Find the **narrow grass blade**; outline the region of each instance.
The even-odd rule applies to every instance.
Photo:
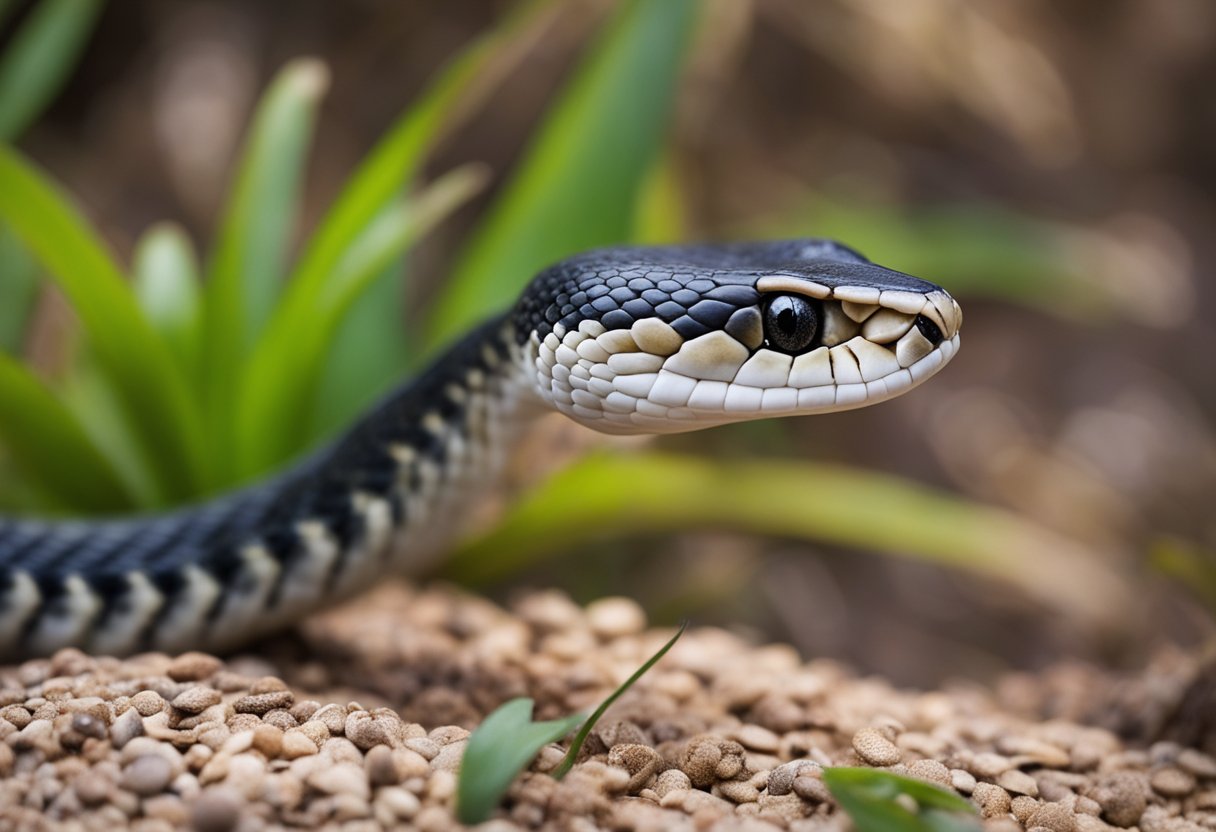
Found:
[[[122,402],[125,415],[141,439],[143,461],[155,475],[159,490],[158,502],[195,496],[202,464],[202,436],[197,412],[184,377],[177,369],[170,350],[145,317],[133,293],[99,239],[67,199],[33,167],[11,148],[0,147],[0,219],[6,221],[69,298],[85,329],[98,362]]]
[[[130,505],[130,496],[108,460],[99,451],[75,417],[40,380],[21,364],[6,354],[0,353],[0,438],[7,454],[28,484],[47,497],[51,503],[67,511],[95,512],[125,508]]]
[[[589,542],[630,534],[665,532],[691,528],[725,528],[882,551],[954,568],[1017,587],[1039,602],[1077,621],[1110,633],[1134,623],[1135,602],[1128,587],[1102,565],[1100,556],[1073,542],[997,508],[981,505],[891,476],[834,465],[770,460],[707,460],[655,452],[633,456],[602,453],[587,458],[551,478],[515,505],[495,528],[461,546],[444,572],[462,582],[483,582],[511,574],[542,559],[585,547]]]
[[[590,732],[610,706],[669,652],[686,630],[688,622],[682,622],[676,633],[670,639],[607,698],[603,701],[581,726],[562,761],[552,773],[553,778],[560,780],[571,770],[581,751],[582,746]]]
[[[622,241],[629,236],[640,184],[657,156],[673,102],[675,83],[697,6],[688,0],[634,0],[622,6],[612,25],[563,92],[522,163],[475,237],[437,304],[429,339],[432,346],[446,342],[492,311],[506,306],[535,272],[559,257],[587,248]]]
[[[324,64],[310,58],[290,62],[280,71],[260,101],[249,132],[209,267],[204,306],[204,396],[208,417],[208,429],[217,462],[230,458],[232,413],[241,364],[275,304],[284,273],[290,235],[295,218],[304,165],[319,103],[328,85],[328,72]],[[212,478],[223,479],[222,467]]]
[[[37,264],[13,233],[6,227],[0,224],[0,349],[13,354],[19,353],[28,322],[37,294],[39,277]]]
[[[922,781],[870,768],[831,767],[824,770],[823,778],[830,791],[850,817],[860,832],[979,832],[983,829],[974,806],[954,793]],[[899,802],[900,795],[915,801],[915,812]]]
[[[532,723],[533,699],[519,698],[507,702],[488,716],[470,736],[461,764],[457,789],[457,818],[464,824],[480,823],[489,817],[516,776],[544,746],[565,736],[583,719],[582,714],[551,721]]]
[[[43,110],[59,90],[78,59],[103,5],[102,0],[41,0],[22,24],[13,38],[0,55],[0,141],[10,142],[17,138]]]
[[[324,366],[325,352],[337,328],[353,302],[416,240],[481,189],[485,178],[478,167],[457,169],[440,179],[413,200],[385,212],[358,237],[335,266],[327,284],[321,286],[313,307],[286,305],[280,308],[250,361],[238,405],[238,449],[242,475],[253,475],[285,460],[300,450],[308,431],[309,421],[300,415],[310,410]]]
[[[150,228],[136,244],[133,261],[133,274],[135,290],[140,304],[149,320],[173,350],[183,371],[190,372],[195,368],[199,344],[201,305],[198,262],[189,238],[181,227],[171,223],[161,223]]]

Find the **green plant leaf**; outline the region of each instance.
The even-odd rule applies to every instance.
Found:
[[[166,222],[152,226],[137,242],[133,259],[133,276],[136,295],[148,319],[173,350],[184,372],[190,372],[196,365],[198,350],[201,304],[198,262],[189,238],[180,226]]]
[[[535,722],[531,720],[534,704],[531,698],[517,698],[506,703],[489,715],[470,736],[461,764],[457,788],[457,818],[464,824],[480,823],[489,817],[516,776],[544,746],[565,736],[583,719],[582,715],[574,715],[558,720]]]
[[[0,436],[6,452],[28,485],[40,492],[59,508],[72,511],[95,512],[126,508],[130,501],[128,492],[108,460],[100,452],[75,417],[42,382],[20,363],[4,353],[0,353]]]
[[[635,0],[623,5],[610,27],[560,96],[517,170],[478,231],[438,301],[430,324],[431,347],[448,341],[490,313],[509,304],[534,273],[560,257],[595,246],[621,242],[629,237],[641,182],[656,160],[672,104],[681,58],[695,16],[696,4],[687,0]]]
[[[309,411],[325,365],[325,353],[341,321],[356,299],[412,244],[481,188],[486,176],[475,166],[451,171],[412,200],[385,211],[363,231],[334,266],[329,282],[319,287],[315,303],[308,308],[285,304],[276,314],[248,365],[238,407],[239,451],[243,474],[253,475],[289,458],[299,450],[308,434],[309,422],[299,415]]]
[[[957,795],[925,782],[870,768],[831,767],[824,769],[823,778],[830,791],[850,817],[860,832],[979,832],[982,828],[974,806]],[[912,811],[896,800],[902,795],[915,801],[916,811]]]
[[[39,276],[37,264],[8,227],[0,225],[0,349],[15,354],[19,353],[30,315],[37,297]]]
[[[460,546],[444,568],[444,574],[462,583],[484,582],[507,576],[548,557],[585,549],[591,542],[632,534],[666,532],[692,528],[725,528],[875,550],[950,567],[1016,587],[1049,608],[1103,632],[1120,632],[1128,611],[1136,608],[1131,590],[1105,567],[1101,555],[1003,510],[967,501],[896,477],[841,466],[800,461],[756,460],[713,460],[654,452],[635,455],[600,453],[586,457],[532,490],[492,529]]]
[[[252,121],[209,268],[204,303],[204,397],[213,462],[222,463],[232,458],[232,412],[240,378],[240,366],[275,304],[284,272],[303,170],[319,103],[328,85],[328,69],[316,59],[298,59],[283,66],[262,98]],[[210,475],[217,484],[228,477],[221,463]]]
[[[10,142],[16,139],[43,110],[59,90],[81,54],[103,5],[102,0],[41,0],[31,12],[0,56],[0,141]]]
[[[590,732],[610,706],[670,651],[686,630],[687,621],[681,623],[676,633],[623,683],[610,694],[583,723],[573,740],[564,758],[551,774],[555,779],[560,780],[572,769]]]
[[[0,219],[6,221],[68,297],[80,319],[100,367],[122,404],[124,414],[141,440],[142,463],[156,476],[158,504],[196,495],[202,464],[202,438],[197,409],[183,375],[179,373],[170,350],[148,321],[103,244],[72,205],[43,175],[11,148],[0,146]]]

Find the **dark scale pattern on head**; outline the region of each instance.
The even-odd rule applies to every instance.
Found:
[[[608,329],[628,329],[639,318],[657,317],[668,323],[686,340],[723,328],[737,310],[756,304],[760,296],[753,287],[757,278],[778,273],[804,277],[829,286],[859,284],[925,292],[936,288],[927,282],[871,264],[858,253],[833,241],[811,239],[760,243],[684,246],[593,251],[562,262],[538,275],[514,309],[516,337],[523,344],[534,330],[543,338],[559,324],[569,331],[587,319],[595,319]]]

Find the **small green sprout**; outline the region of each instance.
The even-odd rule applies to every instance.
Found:
[[[824,769],[823,778],[828,788],[860,832],[978,832],[982,828],[975,814],[975,808],[959,796],[926,782],[866,767],[835,767]]]
[[[470,736],[460,769],[457,790],[457,817],[463,824],[476,824],[487,819],[515,778],[546,744],[559,740],[581,723],[580,727],[561,763],[551,773],[555,779],[562,779],[572,768],[589,733],[608,708],[671,649],[687,628],[685,621],[670,640],[643,664],[588,717],[578,714],[556,720],[541,722],[532,722],[533,700],[529,698],[513,699],[492,712]]]

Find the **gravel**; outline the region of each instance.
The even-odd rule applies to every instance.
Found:
[[[668,638],[670,631],[650,629],[636,603],[608,598],[582,609],[557,592],[530,594],[509,611],[447,589],[417,591],[394,584],[352,606],[310,620],[297,635],[264,644],[258,654],[233,657],[145,654],[121,661],[74,651],[0,670],[0,830],[53,828],[248,831],[288,826],[371,830],[383,828],[458,829],[451,810],[469,731],[494,707],[517,695],[534,697],[536,719],[551,719],[594,706]],[[1159,714],[1171,714],[1185,693],[1185,656],[1167,657],[1172,674],[1146,673],[1143,680],[1109,680],[1093,669],[1055,669],[1037,677],[1011,676],[989,692],[972,685],[932,693],[900,690],[827,661],[804,661],[785,645],[755,646],[721,629],[692,628],[670,654],[612,708],[589,738],[582,759],[560,784],[548,776],[563,752],[550,745],[514,784],[488,832],[541,828],[811,832],[848,829],[822,778],[825,765],[869,765],[950,788],[976,806],[986,830],[1193,832],[1216,829],[1216,759],[1200,744],[1133,736]]]

